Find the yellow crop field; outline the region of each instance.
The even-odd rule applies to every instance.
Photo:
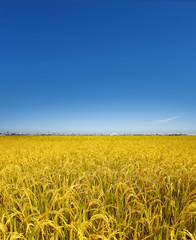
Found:
[[[0,239],[28,239],[33,240],[48,239],[60,239],[75,240],[96,239],[113,240],[118,239],[139,240],[146,239],[165,240],[169,239],[173,240],[196,239],[196,136],[191,136],[0,136]]]

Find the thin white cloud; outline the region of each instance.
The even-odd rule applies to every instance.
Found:
[[[181,118],[177,116],[169,118],[166,118],[168,119],[158,120],[153,122],[149,122],[148,124],[152,124],[152,125],[164,123],[169,123],[167,122],[171,121]]]

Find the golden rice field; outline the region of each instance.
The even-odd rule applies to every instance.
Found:
[[[146,239],[165,240],[169,239],[173,240],[196,239],[196,137],[192,136],[0,136],[0,239],[5,240],[12,239],[48,240],[52,239],[83,240],[87,239],[98,240],[113,240],[118,239],[139,240]]]

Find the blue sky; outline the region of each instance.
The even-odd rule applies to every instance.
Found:
[[[196,1],[7,1],[0,1],[0,131],[56,131],[85,133],[94,132],[140,133],[159,132],[196,132],[196,43]]]

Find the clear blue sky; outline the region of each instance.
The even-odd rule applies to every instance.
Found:
[[[86,133],[91,132],[130,132],[134,133],[163,132],[196,132],[196,1],[84,1],[0,1],[0,131],[28,131],[32,130],[57,131]]]

